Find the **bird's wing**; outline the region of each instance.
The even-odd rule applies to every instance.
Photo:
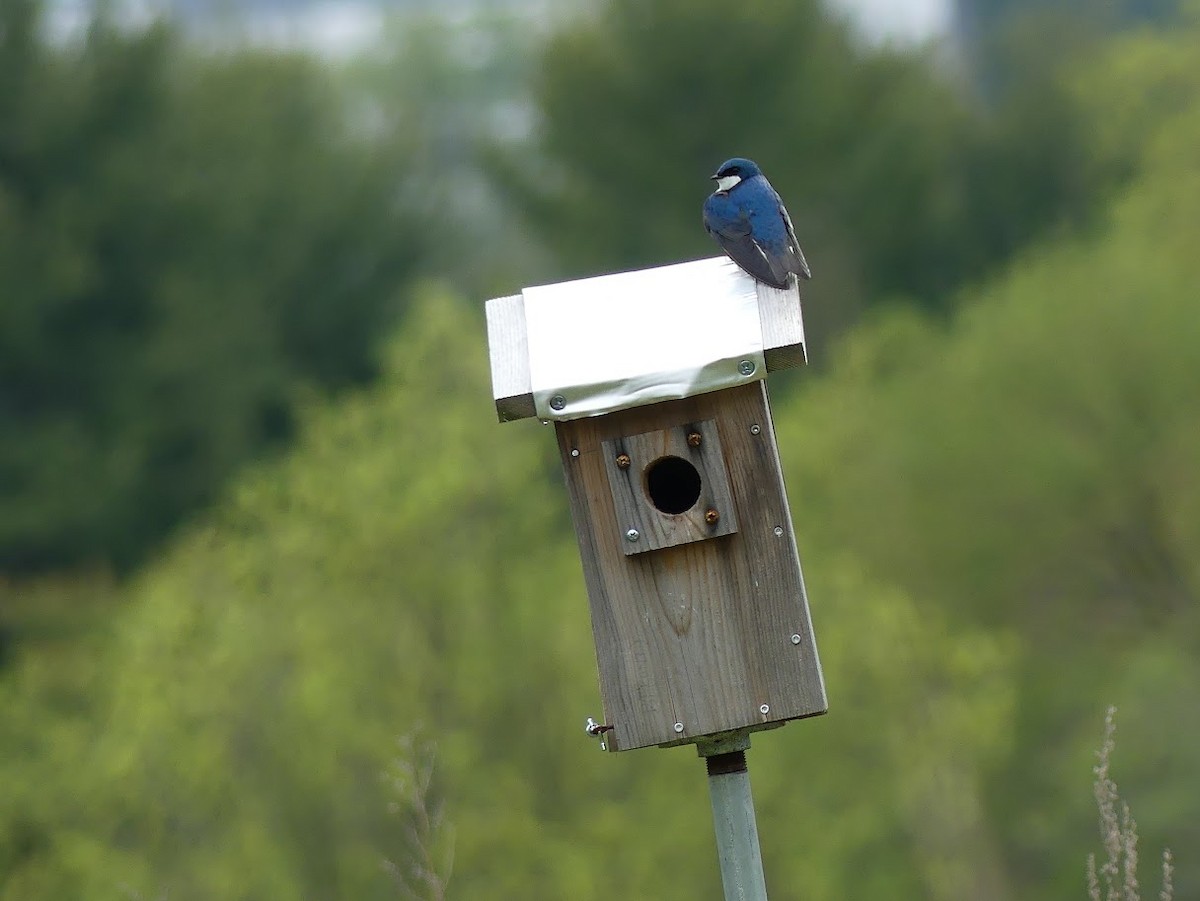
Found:
[[[791,219],[781,199],[776,195],[779,210],[786,228],[789,254],[792,258],[789,262],[794,263],[794,267],[789,267],[791,271],[806,279],[811,279],[811,272],[796,237]]]
[[[758,243],[753,239],[750,219],[743,213],[738,219],[719,221],[706,210],[704,220],[705,227],[714,237],[725,252],[744,270],[753,277],[765,283],[781,288],[788,288],[787,274],[779,275]]]

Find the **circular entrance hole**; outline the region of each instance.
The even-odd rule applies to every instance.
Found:
[[[685,459],[674,456],[665,456],[651,463],[645,474],[646,491],[654,507],[663,513],[676,514],[685,512],[695,505],[700,496],[702,483],[700,475],[695,466]]]

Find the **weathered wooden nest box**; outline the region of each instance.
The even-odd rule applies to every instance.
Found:
[[[723,257],[527,289],[522,294],[488,301],[487,314],[494,394],[500,421],[531,417],[554,421],[588,590],[609,748],[617,750],[688,742],[732,732],[762,729],[825,712],[827,705],[764,383],[765,372],[804,364],[805,348],[798,289],[778,290],[758,283]]]

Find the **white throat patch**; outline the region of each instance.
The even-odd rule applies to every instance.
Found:
[[[720,192],[727,192],[741,182],[742,178],[736,175],[727,175],[717,179],[717,190]]]

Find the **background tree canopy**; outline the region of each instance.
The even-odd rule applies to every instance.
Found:
[[[712,254],[698,214],[712,165],[735,151],[758,157],[788,200],[816,274],[804,311],[820,324],[819,368],[772,378],[774,413],[831,704],[830,715],[757,737],[750,755],[767,876],[773,898],[1045,899],[1084,896],[1083,859],[1097,845],[1090,773],[1105,706],[1120,707],[1115,773],[1139,820],[1144,862],[1173,847],[1177,899],[1200,887],[1200,613],[1200,493],[1193,474],[1200,455],[1200,320],[1193,308],[1200,271],[1200,25],[1130,32],[1088,13],[1089,51],[1010,70],[1002,92],[962,85],[939,48],[870,48],[820,6],[607,1],[543,34],[506,19],[399,21],[377,54],[342,64],[251,46],[207,50],[166,22],[139,31],[101,21],[79,43],[39,38],[35,3],[0,4],[0,554],[11,575],[0,584],[0,901],[61,898],[288,899],[402,897],[386,861],[409,863],[412,825],[439,803],[453,828],[426,829],[432,860],[455,850],[450,895],[467,898],[705,898],[719,885],[701,764],[686,749],[601,756],[579,727],[599,710],[586,600],[551,436],[533,422],[495,429],[479,300],[556,277]],[[395,790],[396,765],[432,742],[437,764],[424,799]]]
[[[396,207],[398,149],[354,135],[339,108],[339,91],[317,63],[306,57],[248,50],[211,58],[194,53],[167,24],[130,34],[99,20],[79,46],[51,47],[38,40],[37,5],[21,0],[0,9],[0,313],[0,566],[18,570],[98,558],[124,564],[137,559],[185,512],[208,500],[236,467],[290,434],[294,401],[303,386],[335,387],[361,381],[375,372],[373,353],[380,329],[395,320],[403,280],[418,269],[423,231]]]
[[[784,197],[804,198],[792,214],[807,255],[825,261],[813,290],[815,316],[823,333],[853,319],[856,309],[905,296],[930,309],[948,309],[956,287],[993,270],[1025,244],[1066,221],[1084,221],[1107,184],[1089,165],[1077,109],[1066,102],[1049,66],[1017,80],[1021,89],[997,111],[981,110],[929,53],[865,46],[815,0],[785,4],[756,0],[732,5],[710,0],[611,0],[593,17],[560,32],[549,42],[535,88],[541,118],[535,155],[523,147],[501,172],[538,232],[574,272],[646,265],[660,259],[710,254],[711,242],[697,225],[697,197],[718,163],[735,152],[758,160]]]

